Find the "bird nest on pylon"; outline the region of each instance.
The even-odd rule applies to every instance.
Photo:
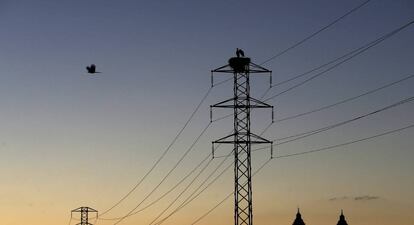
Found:
[[[234,57],[230,58],[228,62],[229,62],[229,66],[234,69],[235,72],[246,72],[248,69],[248,65],[249,65],[251,61],[250,58],[244,57]]]

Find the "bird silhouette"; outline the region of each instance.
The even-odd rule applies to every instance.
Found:
[[[241,49],[237,48],[236,52],[236,56],[239,58],[240,57],[244,57],[245,55],[244,56],[244,51]]]
[[[101,73],[101,72],[96,71],[96,65],[95,64],[91,64],[91,65],[86,67],[88,73],[90,74]]]

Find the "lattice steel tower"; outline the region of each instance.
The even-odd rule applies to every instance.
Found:
[[[96,213],[95,218],[99,217],[98,216],[98,211],[89,207],[80,207],[71,211],[71,219],[74,212],[75,213],[80,213],[80,223],[75,224],[77,225],[94,225],[90,223],[89,222],[89,213]]]
[[[234,144],[233,155],[234,153],[234,198],[235,202],[234,213],[234,217],[235,225],[253,225],[252,200],[252,182],[251,177],[252,173],[251,164],[251,144],[268,144],[272,145],[272,142],[250,132],[251,125],[250,116],[252,108],[272,108],[274,107],[250,96],[250,73],[267,73],[271,76],[271,71],[251,62],[250,58],[242,57],[237,56],[229,59],[228,64],[219,68],[212,70],[212,86],[213,82],[214,73],[228,73],[233,75],[233,83],[234,97],[210,106],[211,113],[213,107],[224,108],[233,108],[234,118],[234,129],[233,133],[217,140],[212,142],[213,148],[213,158],[214,156],[214,143]],[[273,109],[272,111],[272,121],[273,119]]]

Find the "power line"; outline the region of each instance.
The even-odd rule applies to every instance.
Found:
[[[188,186],[183,190],[185,191],[181,192],[180,196],[187,190],[189,186]],[[179,199],[177,197],[174,202],[172,204],[177,200]],[[158,218],[160,217],[157,217],[153,222]],[[162,215],[165,211],[160,214]],[[191,183],[188,185],[191,185],[192,181]],[[225,82],[228,80],[223,81]],[[196,179],[192,180],[195,181],[195,180]],[[218,169],[217,167],[216,169]],[[205,181],[207,181],[206,179]]]
[[[266,64],[268,62],[281,56],[291,50],[297,47],[305,42],[310,39],[327,29],[340,21],[349,15],[361,8],[365,5],[369,3],[372,0],[369,0],[365,1],[359,5],[353,8],[349,11],[344,14],[326,25],[310,35],[301,40],[297,42],[291,46],[273,56],[262,62],[260,65]]]
[[[409,129],[414,127],[414,124],[408,126],[393,130],[382,133],[372,136],[347,142],[335,145],[325,147],[317,149],[307,151],[296,153],[289,154],[277,156],[277,157],[274,158],[283,158],[301,155],[318,152],[325,151],[340,147],[353,144],[356,143],[372,139],[387,135],[405,130]]]
[[[192,193],[171,213],[169,215],[165,217],[161,220],[156,223],[158,225],[162,223],[171,216],[194,199],[194,198],[192,198],[196,192],[209,180],[224,163],[227,159],[229,157],[226,157],[223,161],[219,163],[216,167]],[[223,173],[229,169],[231,165],[229,165],[226,169],[219,174],[212,182],[208,184],[206,188],[201,191],[195,198],[202,192],[209,186],[217,180]],[[195,181],[201,174],[201,171],[187,186],[183,192],[179,194],[182,195]],[[175,203],[178,199],[177,197],[171,204]],[[220,149],[221,144],[218,144],[216,151],[219,147]],[[212,156],[211,152],[207,157],[208,158]],[[191,198],[193,199],[189,200]]]
[[[271,89],[275,87],[289,82],[297,79],[304,76],[316,71],[331,64],[340,60],[359,51],[364,48],[365,48],[366,45],[364,45],[345,54],[316,67],[303,73],[297,75],[293,77],[277,83],[273,85],[269,88],[261,95],[260,99],[263,100],[264,98]],[[213,120],[212,121],[212,122],[216,122],[230,117],[234,114],[232,113],[226,115]],[[223,83],[228,81],[229,79],[225,80],[224,79]]]
[[[272,88],[279,86],[307,75],[320,69],[336,62],[340,61],[340,60],[352,55],[363,49],[367,47],[370,43],[366,43],[368,44],[363,45],[348,52],[331,60],[312,69],[282,81],[272,85]]]
[[[163,211],[160,211],[162,212],[151,221],[149,225],[151,225],[155,223],[157,219],[161,217],[174,203],[178,201],[178,200],[188,189],[195,181],[198,178],[196,177],[189,183],[190,184],[186,186],[176,197]],[[205,179],[208,180],[208,179],[209,178]],[[218,166],[217,168],[219,168]]]
[[[134,211],[146,200],[156,191],[169,176],[178,166],[184,159],[187,155],[193,148],[198,141],[207,130],[211,124],[212,123],[209,123],[200,134],[192,144],[182,156],[179,160],[174,166],[163,178],[152,190],[152,191],[147,194],[142,201],[138,204],[124,216],[115,223],[113,224],[115,225],[119,223],[125,219],[126,218],[133,215]]]
[[[163,220],[157,222],[157,224],[161,224],[162,223],[171,216],[177,211],[183,207],[187,204],[188,199],[192,198],[195,193],[209,180],[224,163],[227,159],[226,157],[222,162],[217,165],[216,167],[192,193],[183,201],[181,205],[177,207],[174,211],[166,217],[162,219]],[[200,173],[190,182],[182,193],[179,194],[181,195],[186,191],[196,180],[200,176],[202,171],[200,171]],[[216,179],[222,175],[228,168],[226,168],[225,171],[223,171],[214,179],[212,183],[211,183],[206,186],[210,186],[213,182],[214,183]],[[175,203],[178,199],[177,197],[171,204]],[[207,157],[211,157],[212,156],[211,152]],[[216,149],[218,149],[221,145],[219,144]],[[189,200],[192,201],[193,199]],[[205,169],[204,167],[203,170]]]
[[[283,138],[273,139],[274,143],[273,146],[277,146],[292,142],[298,140],[302,139],[306,137],[314,135],[319,133],[324,132],[337,127],[365,118],[392,108],[414,101],[414,96],[412,97],[406,98],[402,100],[392,104],[362,115],[360,116],[355,117],[351,119],[347,120],[317,129],[297,134],[284,137]],[[254,149],[251,151],[256,151],[264,149],[268,149],[270,147],[261,147],[259,148]],[[223,156],[217,156],[217,158],[225,157],[229,156],[227,155]],[[284,141],[282,140],[287,140],[285,139],[289,139],[291,140]],[[279,141],[283,141],[284,142],[277,142]]]
[[[229,78],[214,84],[212,84],[212,87],[216,87],[217,86],[225,83],[233,79],[232,77],[230,78]]]
[[[142,208],[134,212],[129,215],[130,216],[134,215],[148,208],[156,203],[166,196],[166,195],[170,193],[176,188],[197,169],[208,159],[212,156],[209,154],[189,173],[184,177],[172,188],[166,192],[160,197],[154,201]],[[193,179],[186,187],[185,190],[192,185],[195,181],[201,174],[210,164],[213,160],[209,160],[208,162],[199,172]],[[201,186],[219,169],[225,160],[223,160],[223,162],[219,164],[213,172],[200,184],[199,188],[196,189],[195,192],[198,191]],[[108,218],[101,218],[100,216],[99,220],[119,220],[123,218],[124,217]],[[193,193],[188,197],[192,197]]]
[[[383,136],[403,131],[414,127],[414,124],[408,126],[393,130],[379,134],[372,136],[360,139],[347,142],[335,145],[325,147],[308,151],[290,154],[283,155],[275,157],[275,159],[285,158],[307,154],[318,152],[331,150],[340,147],[353,144],[360,142],[369,140]],[[226,201],[226,200],[230,198],[233,193],[228,194],[226,197],[200,217],[191,224],[192,225],[196,224],[198,222],[204,218],[213,211]],[[262,168],[270,161],[268,161],[260,168]],[[258,170],[255,174],[257,174]]]
[[[327,109],[334,107],[359,98],[376,92],[407,80],[414,77],[414,74],[405,77],[399,80],[389,83],[385,85],[363,93],[346,99],[340,101],[329,105],[323,106],[319,108],[305,112],[297,114],[292,116],[288,116],[284,118],[275,120],[274,122],[269,124],[262,132],[261,135],[267,131],[274,123],[280,123],[280,122],[288,120],[293,119],[307,115]]]
[[[398,29],[395,31],[390,33],[388,37],[388,35],[386,35],[372,43],[366,48],[359,51],[355,54],[330,68],[329,69],[324,71],[323,73],[326,72],[343,63],[360,54],[372,47],[378,44],[384,40],[392,36],[406,27],[406,26],[411,25],[412,22],[407,25],[402,27],[403,28]],[[306,82],[310,80],[309,78]],[[316,75],[320,75],[322,74],[318,74]],[[315,76],[312,78],[311,78],[312,80]],[[300,85],[303,84],[302,82]],[[292,89],[291,87],[290,91]],[[295,87],[297,87],[296,85]]]
[[[206,161],[210,158],[211,158],[211,154],[208,154],[201,162],[186,175],[178,182],[171,188],[158,198],[140,209],[135,211],[128,216],[131,216],[143,211],[158,202],[174,190],[189,177],[193,173]],[[209,160],[208,162],[199,172],[187,186],[186,189],[193,184],[198,177],[205,171],[212,161],[213,160]],[[221,162],[216,168],[206,179],[201,185],[203,185],[217,170],[222,164]],[[99,220],[119,220],[123,218],[124,217],[105,218],[99,217]],[[216,149],[217,149],[221,146],[219,145],[218,145]]]
[[[370,0],[364,2],[356,7],[352,9],[340,17],[329,23],[328,24],[317,31],[306,37],[300,41],[294,44],[282,51],[273,56],[259,64],[259,65],[263,65],[274,59],[275,59],[289,51],[297,47],[318,34],[332,26],[349,15],[368,3]],[[275,86],[281,85],[279,84],[281,83],[274,85],[270,86],[262,95],[261,98],[262,100],[270,90],[271,89]],[[284,82],[283,83],[289,82],[291,80],[297,79],[295,78]],[[226,82],[228,81],[224,81],[222,82]]]
[[[403,104],[413,101],[414,97],[408,98],[393,104],[380,109],[349,120],[329,126],[315,130],[306,132],[299,134],[277,139],[275,140],[281,140],[301,136],[303,136],[299,138],[304,138],[303,135],[310,136],[310,132],[312,135],[333,128],[344,124],[358,120],[363,118],[383,111],[397,106]],[[413,77],[414,75],[410,75],[399,80],[385,85],[357,96],[347,99],[331,105],[330,106],[341,104],[354,99],[367,95],[396,84],[409,79]],[[180,206],[169,215],[162,220],[156,224],[160,224],[186,205],[191,201],[196,198],[193,198],[189,201],[184,201],[185,204]],[[203,192],[206,188],[212,184],[211,182],[208,186],[198,193],[196,197]],[[286,141],[282,143],[277,143],[276,145],[287,143]],[[230,168],[231,164],[226,168]],[[231,193],[226,199],[232,195]],[[215,180],[220,176],[218,175]],[[287,142],[294,141],[291,140]],[[223,174],[224,170],[221,174]],[[327,107],[322,107],[325,108]],[[285,120],[287,119],[282,119]]]
[[[177,140],[193,118],[196,113],[201,106],[207,98],[210,93],[212,89],[212,87],[210,87],[201,100],[183,126],[176,135],[168,146],[157,160],[153,165],[147,172],[137,183],[132,189],[117,202],[112,206],[108,209],[106,210],[102,213],[99,215],[104,215],[113,209],[121,203],[134,192],[149,175],[157,166],[170,150],[173,145]]]
[[[220,205],[223,203],[235,193],[233,192],[228,195],[221,201],[215,206],[192,223],[190,224],[193,225],[197,223],[213,211]],[[252,176],[254,176],[264,168],[271,160],[272,159],[269,159],[263,164],[254,172]]]
[[[209,210],[204,214],[197,219],[192,223],[190,224],[193,225],[197,223],[201,220],[205,218],[208,215],[222,204],[231,197],[234,193],[233,192],[229,194],[222,200],[212,208]]]
[[[414,77],[414,75],[409,75],[398,80],[368,91],[356,96],[351,97],[333,104],[303,113],[297,114],[297,115],[281,119],[275,121],[278,122],[284,121],[286,120],[296,118],[300,116],[308,115],[308,114],[330,108],[337,105],[342,104],[349,101],[374,93],[378,91],[392,86],[407,80]],[[350,120],[339,123],[322,128],[315,130],[306,132],[299,134],[289,136],[283,138],[275,139],[275,141],[279,141],[312,133],[312,135],[330,129],[343,125],[347,123],[352,122],[358,119],[361,119],[369,115],[375,114],[385,110],[396,106],[400,104],[406,103],[413,100],[412,98],[408,98],[399,102],[383,108],[352,119]],[[269,126],[260,133],[263,134],[267,129]],[[287,143],[286,141],[282,143],[277,143],[276,145]],[[305,137],[310,136],[309,134]],[[304,138],[303,136],[299,139]],[[226,157],[230,155],[229,153]],[[180,206],[179,209],[183,207]],[[174,210],[173,214],[176,212]],[[167,218],[171,216],[170,214]]]
[[[411,98],[408,98],[393,104],[380,109],[349,120],[339,123],[326,127],[311,131],[306,132],[299,134],[286,137],[275,140],[281,140],[299,136],[306,134],[312,133],[312,135],[326,130],[331,129],[340,125],[344,125],[345,124],[356,120],[361,119],[369,115],[372,115],[383,111],[397,106],[403,104],[410,102],[414,100],[414,97],[409,97]],[[161,221],[161,223],[156,224],[160,224],[183,207],[183,206],[184,205],[181,205],[169,215]],[[200,192],[198,193],[196,197],[203,192],[206,188],[212,184],[211,182],[209,185]],[[185,205],[184,206],[187,205],[190,201],[194,200],[196,198],[193,198],[189,201],[184,201]],[[220,176],[224,171],[220,174],[220,175],[215,178],[215,180],[220,177]],[[409,78],[407,76],[406,78],[399,80],[401,81]],[[277,145],[283,144],[288,142],[284,142],[282,143],[278,143]],[[227,169],[231,167],[231,163],[228,168]],[[395,82],[391,84],[395,84],[397,82]],[[287,141],[289,142],[293,141],[291,140],[292,141]],[[229,198],[231,195],[230,193]],[[311,135],[306,135],[309,136]],[[227,157],[229,156],[228,154]]]
[[[185,176],[172,188],[166,192],[160,197],[147,205],[139,210],[132,213],[129,216],[134,215],[148,208],[158,202],[175,189],[182,183],[196,170],[211,156],[209,155],[202,161],[191,171]],[[108,210],[101,214],[102,216],[105,212],[106,213],[118,205],[134,191],[148,174],[156,167],[152,166],[155,167],[150,169],[152,170],[148,172],[140,182],[125,196],[115,205]],[[197,107],[195,111],[199,110],[198,109],[204,101],[209,93],[211,89],[212,88],[210,88]],[[118,220],[123,218],[124,217],[104,218],[100,217],[99,220]],[[179,133],[173,141],[169,146],[170,148],[172,145],[176,140],[187,124],[186,123],[182,130],[181,128]],[[223,81],[215,84],[214,83],[214,87],[223,84],[231,79],[227,79]],[[204,168],[200,171],[204,171],[211,162],[208,162]],[[190,120],[194,115],[194,111],[193,114],[190,116]],[[161,157],[165,157],[164,153]],[[199,177],[200,173],[196,176]],[[158,161],[155,163],[159,163]]]
[[[329,130],[356,121],[364,118],[387,110],[407,103],[414,101],[414,97],[410,97],[392,104],[374,111],[355,117],[351,119],[347,120],[331,125],[325,127],[310,131],[304,132],[298,134],[285,137],[277,139],[274,139],[274,141],[280,141],[288,139],[291,139],[286,141],[285,141],[274,144],[274,146],[277,146],[292,142],[310,136]],[[255,151],[268,148],[269,147],[264,147],[262,148],[258,148],[251,151]]]
[[[194,200],[213,184],[227,171],[231,168],[232,164],[231,162],[220,174],[219,174],[209,183],[200,191],[197,194],[197,192],[210,178],[224,163],[229,157],[231,153],[227,155],[226,155],[223,160],[216,168],[192,193],[174,210],[168,215],[161,220],[156,223],[156,225],[159,225],[166,221],[169,218]],[[221,146],[219,144],[217,148]]]
[[[375,46],[379,44],[385,40],[393,36],[399,32],[405,29],[411,25],[414,24],[414,20],[411,20],[411,21],[396,29],[371,42],[366,44],[363,48],[350,56],[341,61],[337,63],[325,70],[316,74],[297,84],[264,100],[265,102],[277,97],[298,87],[303,85],[308,82],[326,73],[339,66],[357,56],[361,54]]]
[[[131,191],[126,194],[123,198],[110,208],[102,213],[101,215],[108,213],[111,210],[117,206],[129,196],[134,191],[138,188],[138,187],[146,178],[155,168],[164,157],[170,149],[171,147],[176,141],[188,124],[193,117],[196,112],[206,98],[209,93],[211,89],[209,89],[207,93],[191,115],[183,127],[178,133],[170,144],[161,156],[156,162],[153,166],[144,176],[134,187]],[[360,7],[361,7],[370,1],[365,1]],[[219,83],[214,86],[220,85],[222,83]],[[316,35],[315,33],[313,36]],[[225,80],[223,83],[226,82]],[[330,26],[334,24],[329,25]],[[357,9],[352,9],[355,10]]]
[[[148,208],[158,202],[168,194],[170,193],[180,185],[187,178],[197,169],[208,159],[211,158],[211,154],[209,154],[191,171],[177,183],[174,187],[170,189],[158,198],[144,207],[130,214],[130,216],[134,215]],[[222,161],[207,177],[200,185],[198,188],[197,187],[184,202],[186,201],[196,193],[212,176],[223,164],[225,160]],[[193,179],[185,188],[185,190],[189,188],[207,168],[213,160],[209,160],[208,162],[199,172]],[[118,217],[114,218],[98,218],[101,220],[118,220],[122,218],[123,217]],[[217,149],[220,147],[218,144]]]
[[[401,105],[407,103],[408,103],[414,100],[414,97],[411,97],[407,98],[387,106],[371,112],[353,118],[348,120],[344,121],[331,125],[325,127],[310,131],[304,132],[298,134],[285,137],[277,139],[272,140],[275,141],[279,141],[288,139],[291,139],[286,141],[274,144],[274,146],[277,146],[288,143],[319,133],[338,127],[346,124],[352,122],[359,120],[364,118],[381,112]],[[160,222],[164,221],[173,214],[183,207],[181,204],[180,206],[169,215]],[[263,148],[258,148],[251,151],[256,151],[264,149],[268,149],[268,147],[261,147]],[[224,157],[228,158],[231,154],[228,154],[224,156],[219,156],[215,158],[220,158]],[[183,202],[184,204],[188,199],[188,198]],[[204,190],[209,186],[212,184],[209,184]],[[171,205],[177,200],[178,199],[176,199]],[[194,198],[190,200],[190,201],[194,200]]]
[[[195,167],[178,182],[171,188],[158,198],[145,206],[142,208],[138,210],[133,213],[130,214],[133,215],[134,215],[145,210],[155,204],[161,200],[170,193],[174,190],[181,184],[189,177],[199,168],[200,168],[202,164],[206,162],[208,159],[208,162],[207,163],[200,171],[196,176],[197,177],[209,166],[212,161],[213,160],[209,160],[212,157],[209,155],[206,157]],[[122,218],[123,217],[109,218],[101,218],[101,217],[98,219],[103,220],[118,220]]]
[[[326,25],[315,32],[306,37],[301,40],[290,46],[284,50],[271,57],[259,64],[259,65],[263,65],[269,62],[270,61],[275,59],[281,56],[291,50],[295,48],[312,38],[330,27],[334,25],[346,17],[359,9],[370,2],[372,0],[368,0],[364,2],[363,2],[359,5],[353,8],[349,11],[343,15],[332,21]],[[214,86],[216,86],[227,82],[232,79],[230,78],[213,85]],[[274,87],[272,86],[265,91],[262,97],[263,98],[268,92],[272,87]],[[281,85],[276,83],[275,87],[276,86]],[[286,81],[282,83],[285,83],[289,81]]]
[[[227,159],[229,157],[225,157],[225,158],[216,168],[191,194],[174,210],[168,215],[161,220],[156,223],[156,225],[160,225],[173,215],[190,203],[194,200],[201,194],[209,187],[213,184],[226,172],[232,167],[233,163],[231,163],[225,167],[225,169],[220,172],[217,176],[200,191],[197,194],[197,192],[210,178]]]
[[[354,100],[374,93],[387,88],[395,85],[410,79],[414,77],[414,74],[412,74],[395,81],[392,82],[379,87],[365,92],[361,94],[354,96],[348,98],[337,102],[335,103],[320,107],[319,108],[304,112],[294,115],[275,120],[274,123],[280,123],[281,122],[301,117],[307,115],[325,110]],[[213,120],[213,122],[215,122],[231,116],[233,114],[230,114],[223,117]],[[269,129],[273,124],[273,123],[271,123],[262,131],[261,135]]]
[[[288,120],[293,119],[307,115],[317,112],[334,107],[351,101],[379,91],[387,88],[407,80],[413,78],[414,74],[405,77],[393,82],[384,85],[374,89],[370,90],[358,95],[348,98],[332,104],[321,107],[316,109],[301,113],[291,116],[287,116],[287,117],[276,120],[275,119],[275,123],[277,123]]]
[[[138,184],[125,196],[117,203],[112,207],[108,210],[101,214],[105,214],[106,213],[118,205],[135,190],[139,185],[142,182],[161,160],[165,155],[163,153],[163,155],[150,170]],[[180,131],[172,143],[167,149],[168,150],[172,145],[178,138],[178,137],[182,132],[189,122],[194,115],[197,110],[203,101],[204,101],[211,89],[211,87],[205,97],[202,101],[198,106],[195,111],[191,116],[190,118],[184,126]],[[345,60],[335,65],[334,67],[338,66],[338,64],[341,64],[346,61],[368,49],[366,49],[361,52],[360,52]],[[405,26],[407,26],[412,24],[414,22],[410,22],[410,23]],[[333,68],[331,67],[328,71],[331,69]],[[379,43],[379,42],[375,44],[375,45]],[[310,80],[308,78],[308,80],[306,82]],[[167,152],[169,151],[165,151],[165,153]],[[400,31],[399,29],[397,32]],[[372,47],[371,45],[369,48]],[[278,95],[281,94],[280,92]],[[391,37],[393,35],[392,33]],[[327,71],[323,71],[326,72],[328,72]],[[290,91],[292,89],[291,87]],[[271,97],[272,98],[276,96]]]
[[[272,60],[277,58],[281,56],[287,52],[297,47],[315,36],[327,29],[346,17],[352,13],[356,11],[371,1],[367,0],[349,11],[343,15],[334,20],[310,35],[301,40],[275,55],[264,61],[260,64],[258,65],[263,65]],[[273,86],[272,86],[266,90],[261,97],[262,100],[264,97],[270,90]],[[274,86],[277,86],[281,84],[278,84]]]
[[[379,109],[345,121],[332,125],[322,128],[311,131],[305,132],[298,134],[274,140],[275,141],[289,139],[294,137],[298,137],[294,139],[293,139],[283,142],[275,144],[273,145],[280,145],[301,139],[327,130],[332,129],[336,127],[341,126],[354,121],[376,114],[381,112],[398,106],[403,104],[408,103],[414,100],[414,97],[410,97],[403,100],[399,101],[395,103]],[[167,219],[173,214],[179,210],[184,207],[181,205],[169,215],[162,220],[159,224],[160,224]],[[202,191],[197,194],[197,196],[200,194],[212,184],[211,182],[210,184],[205,187]],[[266,149],[269,147],[264,147],[266,148],[261,148],[255,149],[252,151],[257,151],[259,150]],[[196,198],[192,198],[189,202],[184,201],[185,205],[184,206],[188,204],[191,201],[195,199]],[[220,175],[215,178],[215,180],[219,178],[224,172],[224,170]],[[227,158],[226,159],[232,154],[228,154],[225,156],[223,156]],[[227,169],[230,168],[231,164],[230,164]],[[216,158],[221,158],[220,156]]]
[[[339,62],[337,63],[321,72],[320,72],[301,82],[275,95],[264,100],[265,102],[275,98],[285,93],[305,84],[306,83],[318,77],[323,75],[355,57],[359,55],[380,43],[385,40],[391,37],[414,23],[414,19],[408,23],[390,32],[383,36],[372,41],[345,54],[327,62],[310,70],[300,74],[293,77],[277,83],[270,88],[266,90],[263,94],[260,99],[263,99],[267,95],[268,91],[272,88],[291,81],[299,78],[309,74],[334,63]],[[215,122],[231,117],[233,114],[231,113],[213,120],[211,121]]]

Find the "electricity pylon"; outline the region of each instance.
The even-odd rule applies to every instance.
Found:
[[[258,135],[251,133],[250,128],[251,128],[250,115],[252,108],[272,108],[274,107],[250,96],[250,73],[267,73],[271,75],[271,71],[251,62],[250,58],[242,57],[234,57],[229,59],[228,64],[219,68],[212,70],[212,86],[214,73],[228,73],[233,75],[233,83],[234,97],[210,106],[211,111],[213,107],[222,108],[233,108],[234,120],[234,128],[233,133],[217,140],[212,142],[213,148],[213,158],[214,156],[214,144],[234,144],[233,152],[234,156],[234,198],[235,202],[234,211],[234,217],[235,225],[253,225],[252,200],[252,182],[251,177],[252,173],[251,164],[251,144],[270,144],[272,147],[272,141],[263,138]],[[273,150],[271,150],[271,158],[273,154]],[[273,120],[273,109],[272,111],[272,122]]]
[[[98,211],[89,207],[80,207],[71,211],[71,219],[74,212],[75,213],[80,213],[80,223],[75,224],[77,225],[94,225],[90,223],[89,222],[89,213],[96,213],[95,218],[99,217],[98,216]]]

